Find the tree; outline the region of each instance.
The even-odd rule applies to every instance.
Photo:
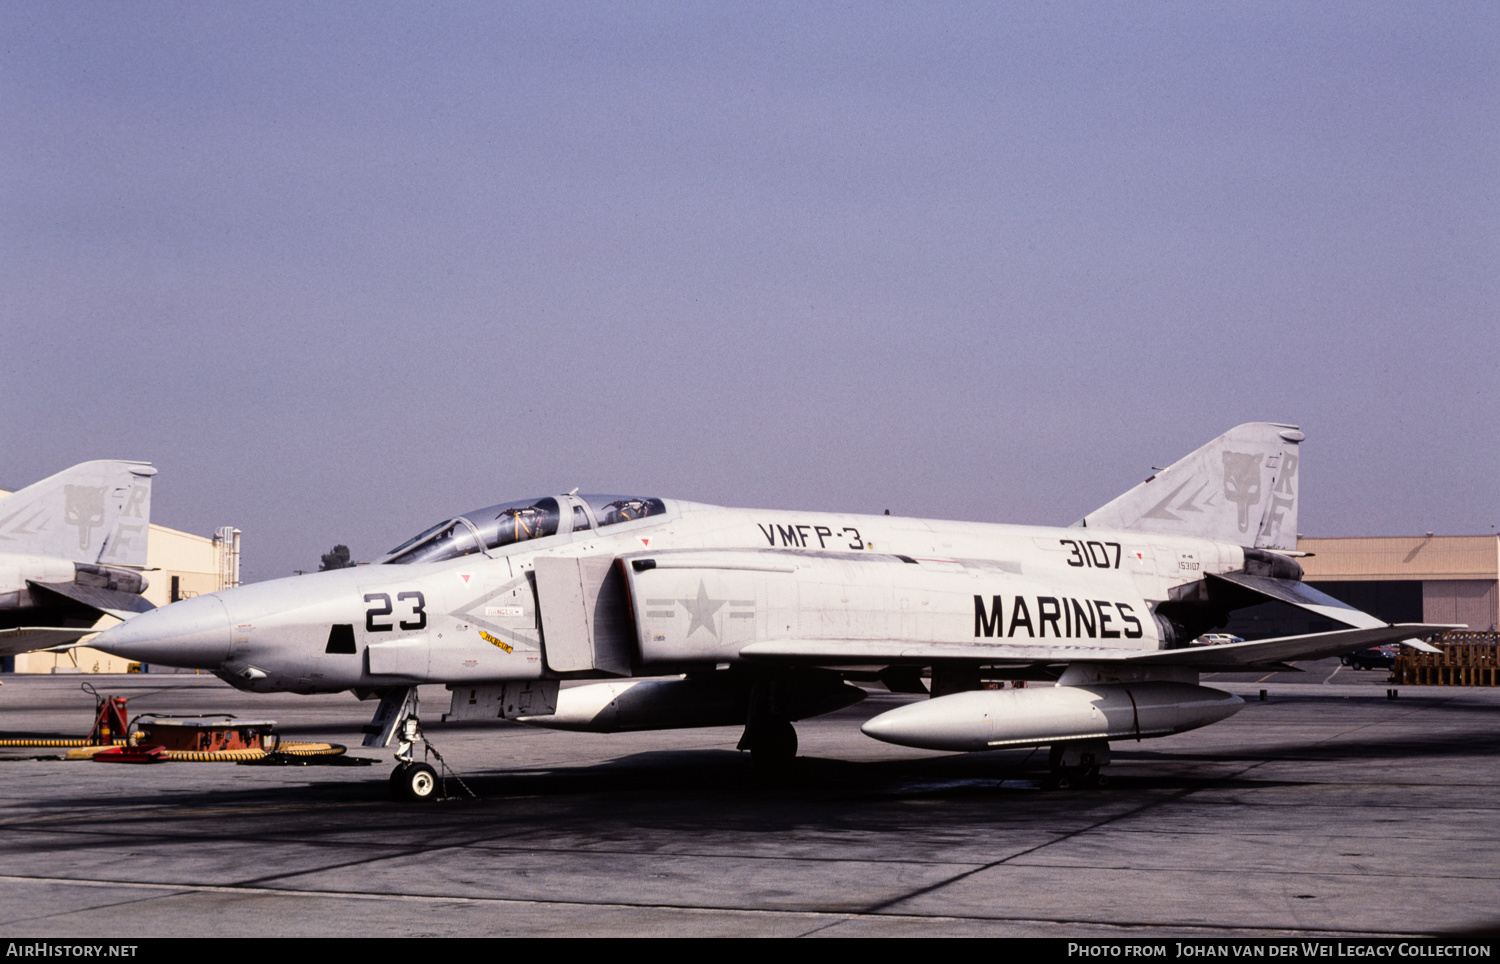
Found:
[[[346,545],[338,544],[333,547],[331,551],[322,555],[319,571],[323,571],[353,567],[355,563],[351,560],[350,550]]]

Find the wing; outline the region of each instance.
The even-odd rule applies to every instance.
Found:
[[[740,649],[740,656],[751,661],[790,662],[823,665],[925,664],[940,661],[1028,664],[1091,663],[1173,666],[1210,671],[1263,666],[1294,660],[1318,659],[1425,636],[1456,627],[1437,624],[1383,624],[1379,626],[1246,642],[1166,650],[1136,651],[1108,648],[973,643],[951,644],[906,640],[777,640],[751,644]]]
[[[1150,652],[1132,656],[1130,661],[1137,664],[1182,666],[1208,670],[1226,670],[1294,660],[1309,660],[1341,655],[1376,646],[1402,642],[1460,627],[1442,624],[1393,624],[1370,628],[1361,628],[1237,643]]]
[[[88,628],[20,627],[0,630],[0,655],[7,656],[36,651],[69,646],[84,636],[96,634],[100,630]]]

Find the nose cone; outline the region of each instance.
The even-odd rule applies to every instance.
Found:
[[[231,626],[225,607],[216,596],[210,595],[181,601],[142,614],[104,632],[88,644],[92,647],[124,658],[152,664],[187,668],[217,669],[228,655],[231,643]]]

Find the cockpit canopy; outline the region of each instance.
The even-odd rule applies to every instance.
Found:
[[[429,528],[391,551],[381,564],[410,564],[435,562],[558,534],[564,509],[558,498],[550,496],[495,505],[456,517]],[[619,524],[665,513],[665,504],[658,498],[606,495],[562,496],[569,506],[570,531],[576,533]]]
[[[604,527],[665,513],[666,509],[661,499],[631,496],[583,495],[581,499],[588,504],[599,527]]]

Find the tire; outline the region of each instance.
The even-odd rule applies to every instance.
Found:
[[[758,728],[751,751],[752,762],[764,765],[785,765],[795,759],[798,747],[798,741],[794,726],[788,721],[766,721]]]
[[[405,799],[402,788],[405,770],[414,764],[403,761],[398,761],[389,778],[389,785],[392,796],[396,799]]]
[[[410,763],[397,768],[391,778],[392,788],[398,798],[410,801],[424,802],[435,798],[438,790],[438,779],[435,769],[426,763]]]

